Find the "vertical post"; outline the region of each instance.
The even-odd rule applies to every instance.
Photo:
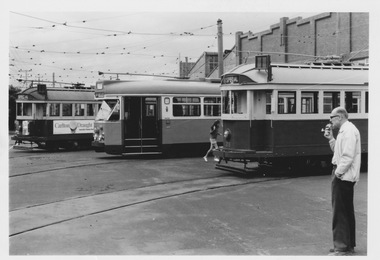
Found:
[[[241,35],[244,33],[241,31],[237,31],[235,35],[235,40],[236,56],[236,66],[240,65],[242,62],[242,52]]]
[[[52,75],[53,83],[53,89],[55,86],[55,75],[54,71]]]
[[[224,72],[223,52],[223,39],[222,24],[222,20],[220,19],[219,18],[217,22],[218,30],[218,64],[219,74],[219,78],[221,78],[221,77]]]

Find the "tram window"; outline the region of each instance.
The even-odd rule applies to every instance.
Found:
[[[17,116],[22,116],[22,103],[17,103],[17,109],[16,107],[17,112]]]
[[[266,114],[271,114],[272,110],[271,112],[272,108],[272,92],[266,92]]]
[[[60,104],[56,103],[52,103],[51,105],[50,103],[49,114],[51,116],[59,116],[60,114]]]
[[[111,120],[111,121],[115,120],[119,120],[120,108],[119,100],[116,100],[113,99],[109,100],[104,100],[101,105],[96,116],[95,120]]]
[[[73,115],[78,116],[84,116],[85,110],[85,104],[74,104],[74,108],[75,114]]]
[[[151,117],[155,117],[156,113],[155,110],[156,106],[152,104],[146,104],[145,107],[146,105],[145,109],[146,115],[144,116]]]
[[[368,113],[369,111],[369,92],[365,92],[365,113]]]
[[[32,114],[32,104],[30,103],[23,103],[22,110],[23,111],[22,114],[24,116],[31,116]]]
[[[345,106],[348,113],[360,113],[361,101],[361,92],[347,92],[349,91],[345,92]]]
[[[62,104],[62,116],[72,116],[72,104]]]
[[[318,101],[319,99],[318,92],[302,92],[301,95],[301,113],[304,114],[309,114],[318,113]]]
[[[232,100],[232,107],[231,105],[232,111],[230,111],[234,114],[246,114],[247,112],[247,91],[233,91],[232,93],[233,95],[231,96]]]
[[[118,121],[120,117],[120,104],[118,99],[117,102],[114,106],[111,113],[110,117],[107,119],[110,121]]]
[[[40,118],[40,119],[45,116],[46,116],[46,103],[37,103],[36,106],[36,118]]]
[[[335,108],[340,106],[340,92],[324,92],[323,107],[323,113],[331,113],[331,111]]]
[[[198,97],[174,97],[173,100],[173,116],[200,116],[200,98]],[[179,106],[178,102],[179,103],[181,104]]]
[[[86,115],[89,116],[94,116],[96,107],[96,104],[87,104],[87,111]]]
[[[247,91],[243,90],[245,91],[224,91],[222,92],[223,102],[223,113],[228,114],[246,114],[247,112]]]
[[[230,112],[230,99],[231,91],[222,91],[222,99],[223,113],[225,114],[229,114]]]
[[[295,114],[296,112],[296,92],[290,92],[292,91],[287,92],[279,91],[278,94],[278,113],[281,114]]]
[[[220,102],[221,104],[221,98],[219,97],[205,97],[204,100],[204,116],[220,116],[221,114],[221,107]]]

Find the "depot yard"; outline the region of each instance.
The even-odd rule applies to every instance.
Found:
[[[116,157],[88,151],[78,151],[49,153],[42,151],[21,151],[10,149],[9,154],[9,224],[9,255],[243,255],[327,255],[332,245],[330,191],[330,175],[302,176],[279,176],[239,175],[216,169],[214,162],[204,162],[202,158]],[[357,242],[356,255],[367,255],[367,173],[363,172],[355,191],[355,203],[357,230]]]

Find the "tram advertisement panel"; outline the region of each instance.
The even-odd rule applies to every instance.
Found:
[[[53,134],[76,134],[89,133],[93,133],[94,127],[94,121],[92,120],[54,120],[53,125]]]

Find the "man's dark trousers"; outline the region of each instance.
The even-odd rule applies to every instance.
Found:
[[[342,251],[353,250],[356,245],[355,228],[355,216],[353,199],[354,197],[354,182],[343,181],[336,177],[333,170],[332,191],[332,199],[333,219],[332,223],[333,237],[334,249],[338,251]]]

